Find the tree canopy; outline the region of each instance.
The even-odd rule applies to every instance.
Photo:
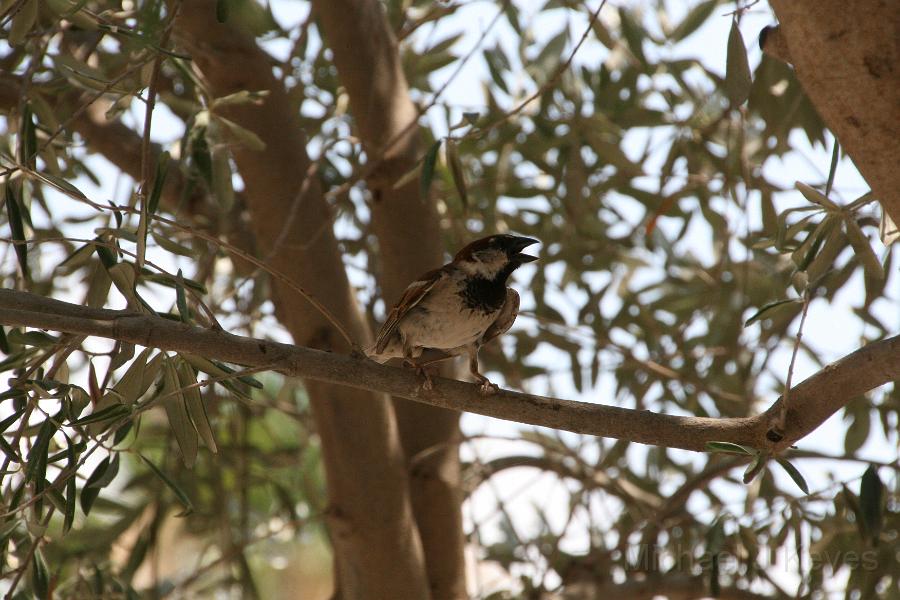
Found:
[[[826,16],[759,2],[430,2],[422,0],[124,0],[8,0],[0,4],[0,239],[0,364],[7,383],[0,393],[0,592],[15,597],[420,598],[691,598],[896,597],[900,589],[896,552],[900,350],[895,239],[900,212],[895,88],[896,52],[885,26],[891,9],[825,3]],[[512,283],[523,299],[515,327],[480,354],[502,392],[486,397],[450,364],[429,393],[413,371],[367,362],[360,353],[406,285],[475,237],[509,231],[541,240],[540,261],[519,270]]]

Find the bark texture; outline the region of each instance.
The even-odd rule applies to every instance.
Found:
[[[860,0],[851,4],[840,0],[770,0],[780,23],[774,46],[774,53],[790,60],[807,95],[849,155],[895,223],[900,223],[900,171],[896,168],[900,155],[900,20],[900,4],[894,0]]]
[[[333,230],[333,217],[316,179],[303,185],[310,166],[297,110],[272,73],[272,61],[248,36],[236,28],[216,22],[214,1],[192,0],[183,3],[175,27],[176,40],[191,53],[196,67],[216,98],[242,90],[269,90],[261,105],[247,104],[223,108],[220,114],[257,134],[267,144],[263,151],[253,151],[236,141],[232,152],[246,187],[245,195],[261,257],[270,257],[270,265],[326,303],[357,343],[365,344],[371,336],[348,281]],[[339,389],[310,380],[307,387],[322,444],[330,501],[329,527],[337,557],[337,584],[342,598],[388,599],[429,597],[422,551],[408,495],[406,469],[391,405],[382,396],[363,390]],[[274,282],[273,298],[278,316],[299,344],[341,352],[350,351],[335,331],[309,303],[279,282]]]
[[[872,343],[840,359],[793,387],[779,439],[773,439],[773,425],[779,421],[783,400],[776,401],[767,411],[751,417],[715,418],[681,416],[538,396],[504,390],[489,396],[482,394],[478,385],[434,377],[434,390],[423,390],[421,377],[411,370],[384,366],[367,359],[229,334],[220,330],[204,329],[155,316],[81,306],[13,290],[0,290],[0,324],[114,339],[152,348],[202,355],[209,358],[254,367],[264,367],[291,376],[399,396],[425,404],[528,424],[641,443],[703,452],[708,441],[727,441],[778,454],[812,431],[849,402],[875,388],[900,379],[900,335]],[[365,413],[366,403],[379,405],[379,396],[368,394],[354,409]],[[404,560],[404,554],[382,558],[386,562]],[[398,595],[391,598],[423,598],[427,595]],[[332,404],[346,406],[338,396],[331,400]],[[372,545],[370,553],[382,550],[383,544]],[[357,431],[346,431],[348,437],[359,436]]]
[[[382,268],[379,277],[385,301],[390,306],[401,296],[406,286],[423,273],[442,264],[443,253],[438,216],[433,201],[421,197],[417,180],[394,190],[393,182],[413,167],[418,159],[418,111],[410,99],[408,83],[403,72],[397,42],[389,26],[381,4],[375,0],[315,0],[314,9],[325,41],[332,50],[339,76],[348,94],[355,128],[365,147],[370,173],[366,181],[372,200],[372,225],[378,239]],[[431,592],[435,600],[466,598],[460,479],[458,413],[397,398],[394,403],[401,439],[410,470],[410,492],[417,524],[423,543]]]

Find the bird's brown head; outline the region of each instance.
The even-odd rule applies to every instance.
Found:
[[[506,277],[523,264],[537,260],[535,256],[529,255],[521,252],[527,247],[540,242],[536,239],[508,234],[499,234],[486,237],[472,242],[460,250],[454,257],[454,262],[469,270],[474,274],[487,279],[492,279],[502,272]]]

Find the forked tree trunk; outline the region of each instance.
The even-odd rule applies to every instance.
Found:
[[[271,59],[257,47],[253,39],[235,27],[216,22],[215,3],[210,0],[183,1],[176,23],[176,39],[191,53],[196,68],[216,98],[242,90],[268,90],[262,105],[246,104],[223,108],[220,114],[257,134],[266,144],[264,151],[252,151],[235,139],[234,157],[246,189],[245,194],[261,257],[271,257],[269,264],[324,302],[360,345],[372,338],[349,285],[333,231],[332,215],[316,180],[309,182],[307,193],[298,196],[310,163],[297,109],[273,75]],[[335,549],[339,595],[346,599],[427,599],[428,591],[422,548],[408,495],[406,466],[391,405],[386,398],[374,398],[368,393],[320,384],[306,385],[322,445],[329,496],[329,529]],[[309,302],[279,281],[273,280],[276,313],[297,343],[347,353],[351,349]],[[277,240],[284,240],[280,247],[272,247]]]

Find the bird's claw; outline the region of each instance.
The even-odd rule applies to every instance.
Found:
[[[428,372],[424,368],[420,371],[424,379],[422,386],[423,390],[428,391],[433,390],[433,382]]]
[[[422,389],[426,391],[432,391],[434,386],[430,374],[425,366],[418,364],[408,359],[404,361],[404,365],[414,369],[418,375],[420,375],[424,380],[422,384]]]
[[[480,384],[479,391],[482,395],[493,395],[499,392],[499,386],[486,379]]]

